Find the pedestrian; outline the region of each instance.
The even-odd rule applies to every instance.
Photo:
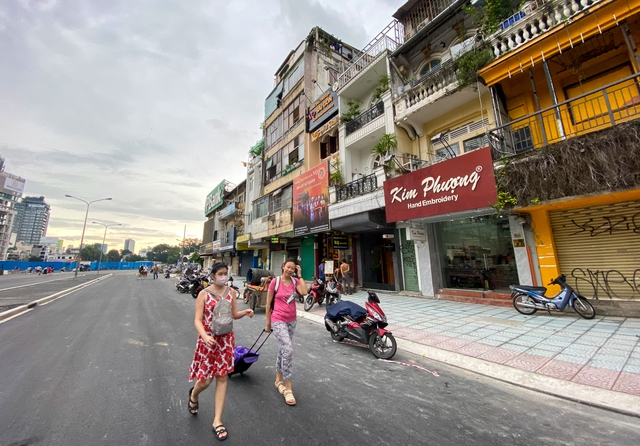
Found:
[[[351,281],[351,273],[350,266],[347,261],[343,259],[340,266],[340,270],[342,278],[342,286],[344,294],[352,294]]]
[[[153,278],[154,280],[158,278],[158,271],[159,269],[157,265],[154,265],[152,269],[153,274]]]
[[[307,294],[307,287],[301,276],[301,270],[295,259],[289,257],[284,264],[280,278],[277,293],[274,286],[279,282],[275,279],[270,282],[267,295],[266,310],[266,323],[265,332],[273,331],[279,344],[279,349],[276,362],[276,369],[275,386],[284,397],[286,404],[292,406],[296,404],[292,389],[291,379],[293,370],[293,352],[292,341],[296,325],[296,308],[295,295],[296,291],[303,296]],[[296,273],[298,278],[291,277]]]
[[[318,267],[318,276],[323,282],[325,278],[325,263],[326,259],[324,258],[322,258],[322,260]]]
[[[213,336],[211,325],[214,314],[214,308],[221,299],[227,300],[231,306],[231,312],[233,319],[239,319],[245,316],[253,317],[254,313],[251,309],[238,311],[236,303],[237,292],[226,285],[229,277],[227,264],[218,261],[211,269],[211,276],[212,280],[209,286],[200,292],[196,300],[194,325],[198,334],[197,342],[190,370],[189,381],[197,380],[195,384],[189,391],[188,410],[193,416],[197,415],[199,407],[199,396],[212,382],[215,377],[216,382],[214,404],[214,416],[212,429],[218,440],[222,441],[228,439],[228,433],[222,421],[222,417],[225,401],[227,385],[227,375],[234,370],[234,331],[225,334]]]

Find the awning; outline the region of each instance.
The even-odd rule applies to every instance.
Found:
[[[387,228],[392,228],[396,225],[388,225],[386,222],[386,217],[384,211],[380,212],[371,211],[351,215],[331,220],[331,229],[335,231],[350,232],[373,232]]]

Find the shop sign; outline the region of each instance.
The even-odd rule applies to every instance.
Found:
[[[333,249],[340,249],[344,250],[348,249],[348,237],[346,236],[338,236],[334,235],[333,238]]]
[[[384,190],[387,222],[389,223],[488,207],[496,203],[497,195],[491,153],[489,147],[472,151],[468,153],[404,175],[385,181]]]
[[[392,239],[394,238],[394,234],[382,234],[382,238],[385,239]]]
[[[215,251],[219,251],[221,246],[221,241],[219,240],[217,240],[212,242],[212,250]]]
[[[328,120],[338,113],[338,99],[337,95],[332,88],[327,89],[316,102],[310,106],[307,115],[307,131],[310,133],[317,129]]]
[[[384,243],[384,251],[387,252],[395,252],[395,245],[396,244],[387,242],[388,243]]]
[[[327,132],[333,127],[339,123],[340,117],[336,116],[327,123],[322,126],[322,127],[315,131],[311,134],[312,138],[312,142],[318,140],[321,136]]]
[[[422,229],[414,228],[408,228],[407,231],[406,236],[407,234],[407,240],[420,241],[426,241],[426,230]]]
[[[207,196],[205,203],[205,215],[209,214],[223,204],[223,198],[225,187],[226,180],[223,180],[220,184],[215,187]]]
[[[328,210],[329,198],[329,174],[329,165],[327,160],[314,168],[299,176],[293,180],[293,217],[294,235],[303,235],[311,233],[328,231],[329,227],[329,214]]]
[[[236,204],[237,203],[233,202],[231,204],[219,211],[218,216],[220,218],[224,218],[229,216],[235,212],[236,210]]]
[[[272,244],[276,244],[280,243],[280,239],[277,237],[271,237],[270,242]]]
[[[250,239],[250,234],[245,234],[240,236],[239,235],[236,239],[236,242],[239,243],[245,243],[249,241]]]

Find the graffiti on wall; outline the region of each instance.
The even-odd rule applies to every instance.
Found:
[[[576,268],[571,272],[571,276],[575,279],[575,289],[579,294],[596,299],[605,295],[610,299],[618,298],[616,299],[640,298],[640,269],[637,269],[630,274],[626,275],[619,271],[615,270],[595,270]]]
[[[579,223],[571,219],[571,223],[580,229],[570,235],[572,236],[587,233],[592,237],[595,237],[601,235],[610,235],[614,233],[630,231],[640,235],[640,212],[630,216],[618,215],[614,217],[609,217],[605,216],[597,219],[590,218],[585,223]]]

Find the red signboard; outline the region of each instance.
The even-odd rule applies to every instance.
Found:
[[[488,207],[496,203],[497,197],[492,158],[490,148],[479,149],[434,165],[385,181],[384,190],[387,223],[402,221],[439,215]]]

